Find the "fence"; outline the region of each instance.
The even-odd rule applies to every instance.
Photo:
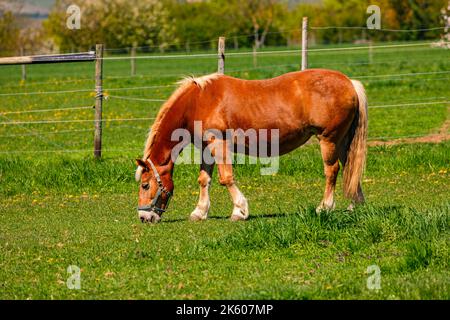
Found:
[[[103,56],[103,45],[97,45],[95,52],[75,54],[4,58],[0,59],[0,64],[34,64],[72,62],[95,62],[95,77],[77,80],[64,80],[68,83],[76,81],[95,81],[95,105],[94,156],[98,158],[102,156],[102,124],[111,122],[140,121],[153,120],[155,117],[117,117],[104,119],[102,113],[103,103],[105,99],[130,101],[147,103],[152,102],[162,102],[166,99],[148,98],[110,94],[112,92],[167,88],[174,87],[174,84],[147,86],[138,86],[115,88],[103,88],[103,61],[131,60],[131,72],[129,76],[108,77],[108,80],[118,80],[130,78],[136,78],[136,61],[141,60],[188,59],[213,58],[218,60],[217,67],[217,72],[225,74],[226,58],[250,56],[254,58],[258,56],[269,56],[292,55],[301,57],[301,63],[296,64],[297,68],[306,69],[308,65],[308,53],[343,53],[363,51],[367,50],[369,62],[355,62],[362,65],[378,63],[373,61],[373,52],[379,49],[396,50],[400,48],[408,48],[429,47],[433,42],[379,45],[358,46],[334,48],[308,48],[307,34],[308,30],[308,20],[304,19],[301,31],[303,35],[303,44],[301,49],[254,51],[230,52],[225,54],[225,37],[219,37],[218,53],[147,55],[136,56],[136,49],[132,50],[131,56]],[[439,71],[387,74],[361,75],[352,75],[352,78],[374,81],[394,81],[408,79],[425,75],[441,75],[450,73],[450,70]],[[379,104],[371,105],[370,108],[378,109],[417,106],[444,105],[448,104],[448,97],[432,97],[432,101]],[[19,126],[67,123],[87,123],[93,121],[88,119],[67,119],[61,120],[44,119],[36,121],[2,121],[0,125],[6,126],[21,125]],[[75,93],[91,93],[92,89],[78,89],[76,90],[61,90],[0,93],[0,97],[38,95],[61,95]],[[27,113],[43,113],[59,110],[63,111],[91,109],[93,106],[79,106],[57,109],[43,109],[3,112],[0,115]],[[274,68],[282,66],[294,67],[293,63],[288,65],[255,66],[244,69],[231,69],[227,72],[241,72],[247,70],[260,70],[266,68]],[[74,130],[63,130],[58,133],[65,133],[91,131],[88,129],[78,129]],[[181,74],[165,74],[164,77],[171,77],[177,76]],[[88,150],[80,150],[76,149],[68,152],[85,152]],[[377,62],[387,64],[395,61]],[[37,135],[31,132],[25,135]],[[52,152],[50,149],[41,152]],[[156,76],[149,75],[148,79]],[[44,133],[39,134],[51,134],[50,132]],[[449,78],[438,78],[442,80]]]
[[[102,120],[103,82],[103,44],[96,44],[96,50],[92,52],[51,55],[28,56],[12,57],[0,58],[0,65],[15,65],[38,64],[70,63],[79,62],[91,62],[95,61],[95,93],[96,91],[95,100],[95,125],[94,148],[94,155],[97,159],[101,157],[102,131]],[[72,110],[81,108],[71,108]],[[80,107],[84,109],[89,107]],[[49,110],[41,111],[39,112],[45,112]],[[25,77],[22,74],[22,79]],[[39,122],[42,123],[49,123],[47,122]]]

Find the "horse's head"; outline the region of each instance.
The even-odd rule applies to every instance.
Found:
[[[138,211],[139,217],[142,222],[149,222],[154,223],[158,222],[161,218],[162,213],[166,211],[174,188],[171,176],[171,170],[163,166],[157,168],[150,159],[144,160],[137,159],[136,163],[138,167],[135,175],[136,181],[140,182],[139,192]]]

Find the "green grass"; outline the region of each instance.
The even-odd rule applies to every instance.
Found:
[[[199,223],[188,222],[188,218],[198,199],[197,165],[178,165],[174,171],[175,194],[169,210],[159,225],[144,225],[137,220],[137,186],[134,180],[134,158],[140,155],[151,120],[136,122],[113,122],[104,124],[104,158],[98,162],[91,157],[93,123],[37,125],[0,125],[0,299],[84,299],[88,298],[181,299],[450,299],[450,263],[450,217],[450,142],[374,147],[369,148],[367,168],[363,182],[368,204],[351,212],[345,211],[348,201],[343,198],[339,176],[336,211],[317,215],[314,208],[320,202],[324,186],[323,169],[317,144],[308,145],[280,158],[280,170],[275,176],[260,176],[259,165],[235,165],[235,174],[239,187],[249,200],[251,220],[234,224],[228,219],[233,208],[226,190],[217,184],[217,171],[211,191],[212,206],[209,220]],[[312,67],[334,68],[353,76],[385,75],[425,72],[445,72],[450,69],[449,51],[420,48],[375,49],[373,64],[367,64],[367,52],[312,52],[309,59]],[[179,60],[138,60],[138,77],[115,78],[129,75],[128,61],[105,61],[105,88],[122,88],[172,84],[180,75],[211,73],[217,68],[215,58]],[[20,67],[5,67],[0,75],[0,94],[43,91],[92,89],[93,68],[90,63],[47,66],[28,66],[28,81],[20,84]],[[448,117],[447,104],[369,109],[369,137],[373,139],[436,133]],[[395,82],[396,77],[362,78],[372,106],[392,104],[448,100],[448,74],[414,75]],[[1,112],[92,105],[93,98],[88,91],[75,94],[0,96]],[[265,78],[298,69],[299,56],[290,54],[282,56],[267,55],[258,58],[259,69],[253,69],[252,57],[229,57],[226,62],[227,70],[246,70],[228,73],[243,78]],[[104,103],[105,118],[154,117],[160,104],[111,99]],[[92,119],[93,111],[84,110],[2,115],[0,121],[33,121],[47,119]],[[123,91],[108,91],[110,95],[166,99],[174,87]],[[81,269],[81,290],[69,290],[66,286],[68,265],[78,265]],[[367,267],[377,265],[381,271],[381,290],[367,289]],[[55,150],[86,150],[79,152],[51,152]],[[65,133],[64,130],[88,130]]]

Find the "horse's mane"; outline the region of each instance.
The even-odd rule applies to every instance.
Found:
[[[188,76],[177,82],[178,87],[160,109],[154,123],[149,132],[144,150],[144,160],[146,160],[149,156],[151,148],[159,131],[162,120],[169,110],[183,93],[192,85],[197,85],[202,91],[214,80],[221,76],[222,74],[214,73],[212,74],[199,77]]]

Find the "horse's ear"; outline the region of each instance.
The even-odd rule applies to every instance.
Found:
[[[148,170],[147,163],[140,159],[136,159],[136,163],[138,167],[137,168],[135,174],[135,179],[138,183],[140,181],[142,174],[144,170]]]
[[[146,162],[140,159],[136,159],[136,164],[138,167],[142,167],[144,169],[148,169],[148,166]]]
[[[140,166],[138,166],[138,168],[136,170],[135,174],[135,178],[136,182],[139,182],[141,178],[143,170],[144,169]]]

